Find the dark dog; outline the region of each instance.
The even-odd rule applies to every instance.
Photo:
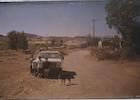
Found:
[[[71,85],[71,79],[74,79],[76,74],[75,72],[69,71],[61,71],[59,75],[59,79],[61,79],[61,83],[65,85],[65,81],[68,80],[69,81],[69,85]]]

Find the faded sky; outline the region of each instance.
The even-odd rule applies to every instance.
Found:
[[[106,24],[105,17],[105,13],[106,13],[104,8],[105,6],[105,2],[103,1],[95,1],[93,2],[45,2],[17,3],[0,3],[0,34],[4,34],[12,30],[22,31],[24,30],[25,32],[37,34],[45,36],[53,36],[58,35],[56,36],[61,36],[86,35],[93,32],[92,31],[92,19],[96,19],[95,26],[95,31],[96,35],[101,36],[108,35],[112,35],[115,33],[112,29],[111,31]]]

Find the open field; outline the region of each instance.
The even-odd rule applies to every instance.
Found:
[[[50,79],[43,79],[37,78],[33,76],[30,74],[29,61],[28,59],[30,55],[17,52],[13,51],[8,51],[12,53],[6,54],[0,57],[0,97],[2,98],[6,97],[7,98],[120,98],[133,97],[137,95],[140,95],[140,85],[139,87],[140,81],[140,62],[136,61],[131,62],[125,61],[97,61],[93,59],[93,58],[89,56],[89,51],[87,50],[77,49],[79,50],[74,50],[67,55],[66,55],[63,63],[63,67],[64,69],[69,71],[73,71],[77,73],[77,75],[74,80],[73,78],[71,85],[70,86],[62,85],[60,80]]]

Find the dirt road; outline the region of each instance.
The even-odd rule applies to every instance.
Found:
[[[138,62],[126,62],[118,61],[120,62],[114,61],[97,61],[90,57],[89,55],[89,51],[87,50],[78,50],[70,53],[65,57],[63,65],[64,70],[77,72],[77,76],[73,79],[71,84],[70,86],[62,85],[60,80],[48,79],[43,79],[37,78],[31,75],[29,71],[29,65],[28,60],[25,60],[26,56],[20,54],[18,55],[18,59],[14,60],[12,59],[8,62],[1,61],[0,70],[0,96],[2,97],[15,98],[114,98],[131,97],[136,95],[140,95],[140,63]]]

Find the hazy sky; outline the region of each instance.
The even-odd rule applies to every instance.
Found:
[[[92,33],[92,19],[96,19],[95,24],[95,31],[96,35],[100,36],[107,35],[112,35],[116,33],[114,31],[109,29],[106,23],[105,19],[106,13],[104,8],[106,3],[105,2],[105,1],[95,1],[93,2],[45,2],[17,3],[0,3],[0,34],[4,34],[12,30],[23,31],[23,30],[28,33],[32,33],[41,35],[46,36],[55,36],[55,35],[59,36],[66,35],[64,36],[79,35],[86,35],[90,33]]]

